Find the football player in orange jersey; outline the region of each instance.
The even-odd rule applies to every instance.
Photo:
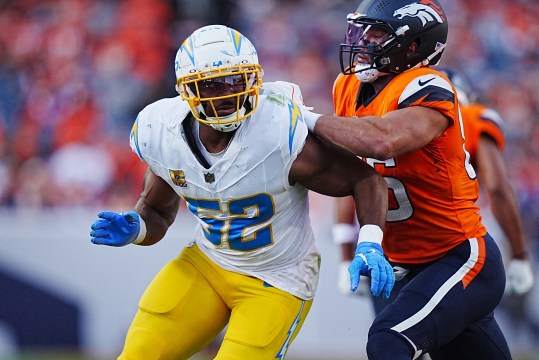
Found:
[[[520,212],[514,191],[507,176],[502,155],[502,151],[505,145],[505,139],[503,131],[504,124],[498,113],[494,110],[474,100],[473,92],[468,82],[460,73],[445,67],[437,67],[436,69],[446,75],[455,87],[457,91],[464,127],[466,149],[470,154],[470,160],[477,172],[480,185],[484,187],[490,201],[490,209],[501,228],[509,244],[511,252],[509,261],[506,265],[507,273],[505,293],[509,295],[523,295],[529,292],[534,283],[534,276],[528,253],[528,246],[524,238]],[[341,259],[338,275],[338,289],[345,295],[356,294],[362,296],[368,296],[368,281],[364,281],[366,286],[352,293],[349,286],[348,267],[354,256],[355,245],[359,228],[355,219],[355,206],[352,197],[335,198],[335,223],[332,229],[333,240],[340,247]],[[381,297],[371,297],[375,314],[379,312],[394,299],[400,281],[389,299]]]
[[[508,178],[501,152],[505,146],[505,139],[503,131],[504,124],[499,114],[494,110],[474,100],[472,89],[465,77],[451,68],[437,67],[437,70],[445,74],[456,88],[463,119],[466,149],[470,154],[470,160],[489,198],[491,210],[508,241],[511,249],[511,258],[507,265],[506,294],[524,295],[530,290],[534,283],[534,276],[522,227],[521,217],[516,196]],[[343,294],[351,294],[349,283],[348,266],[353,258],[358,227],[355,217],[355,206],[352,197],[335,198],[336,208],[336,222],[332,229],[333,238],[335,243],[340,246],[341,256],[341,266],[338,283],[339,289]],[[389,301],[382,298],[372,298],[375,302],[375,313]]]
[[[446,75],[456,88],[464,122],[465,144],[467,150],[470,154],[470,160],[477,172],[480,185],[487,193],[492,214],[500,226],[509,243],[511,251],[511,257],[507,265],[506,294],[522,295],[528,292],[534,284],[534,277],[532,268],[529,258],[517,198],[507,175],[502,155],[502,151],[505,145],[505,139],[503,131],[503,121],[496,111],[482,104],[475,101],[471,87],[465,77],[452,69],[441,67],[437,69]]]
[[[434,359],[510,359],[511,355],[504,336],[492,315],[504,292],[505,276],[500,250],[482,224],[475,201],[478,195],[478,184],[464,141],[462,120],[459,114],[456,91],[446,76],[428,66],[438,62],[446,45],[448,27],[445,13],[437,0],[363,0],[354,14],[348,16],[348,31],[340,49],[342,74],[337,78],[333,88],[335,112],[340,118],[324,115],[306,118],[310,130],[316,135],[363,158],[385,177],[389,188],[389,211],[382,243],[383,252],[398,271],[396,277],[404,282],[393,301],[377,315],[369,331],[367,349],[368,359],[415,359],[426,352]],[[379,250],[370,243],[359,241],[349,269],[352,292],[358,287],[359,275],[365,275],[370,253]]]

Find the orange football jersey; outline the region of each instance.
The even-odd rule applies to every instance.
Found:
[[[469,154],[465,153],[462,125],[455,96],[456,91],[445,76],[435,70],[425,67],[420,67],[403,72],[395,77],[376,95],[367,91],[371,84],[361,84],[355,75],[340,75],[334,84],[333,95],[336,115],[348,117],[361,117],[371,115],[382,116],[388,112],[412,106],[424,106],[438,110],[452,121],[444,133],[422,148],[401,156],[383,161],[372,159],[364,159],[370,164],[387,180],[389,191],[389,208],[388,219],[384,233],[383,246],[385,252],[391,261],[403,263],[424,263],[438,259],[466,239],[483,236],[486,232],[475,204],[478,194],[478,186],[475,173],[469,162]],[[359,95],[360,85],[365,86]]]
[[[481,104],[474,103],[468,106],[461,106],[461,111],[464,123],[464,127],[466,150],[470,153],[472,165],[475,165],[475,158],[480,137],[482,134],[486,134],[494,140],[500,150],[503,150],[505,144],[505,140],[502,129],[502,121],[498,113],[493,110],[488,108]]]

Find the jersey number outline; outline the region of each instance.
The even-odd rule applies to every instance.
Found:
[[[253,251],[273,244],[273,234],[271,224],[266,224],[275,214],[275,207],[271,195],[264,193],[260,193],[248,197],[230,200],[225,204],[219,199],[198,199],[185,197],[189,210],[201,221],[205,238],[217,247],[227,244],[230,249],[238,251]]]
[[[384,178],[388,186],[388,190],[392,193],[395,200],[399,208],[393,209],[388,209],[387,221],[390,222],[404,221],[412,217],[414,212],[413,206],[411,201],[407,193],[404,183],[399,180],[395,178],[386,176]]]
[[[388,190],[392,193],[395,200],[398,206],[396,209],[388,209],[387,222],[395,222],[409,220],[413,215],[414,211],[412,202],[407,193],[405,184],[401,181],[395,178],[387,176],[384,176],[388,186]],[[459,121],[462,139],[463,141],[462,148],[465,155],[464,166],[468,176],[472,181],[477,177],[474,169],[470,162],[470,155],[465,146],[465,136],[462,116],[459,107]],[[396,167],[396,162],[394,158],[383,161],[370,158],[366,158],[367,163],[373,167],[377,164],[381,164],[385,167]]]
[[[393,177],[383,176],[387,184],[389,194],[392,194],[398,207],[395,209],[388,209],[387,222],[394,222],[407,220],[413,216],[414,211],[412,203],[407,193],[406,188],[403,182]],[[376,164],[382,165],[386,168],[396,168],[396,162],[394,157],[383,161],[371,158],[365,158],[364,160],[374,169]]]

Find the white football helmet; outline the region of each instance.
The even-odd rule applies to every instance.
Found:
[[[201,28],[192,33],[183,43],[177,53],[175,61],[175,69],[177,81],[176,88],[182,99],[188,101],[192,114],[197,120],[210,126],[216,130],[224,132],[232,131],[239,127],[242,120],[250,116],[256,110],[258,103],[259,89],[262,84],[263,70],[259,64],[256,50],[252,44],[247,38],[237,31],[222,25],[210,25]],[[222,109],[224,103],[225,110]]]

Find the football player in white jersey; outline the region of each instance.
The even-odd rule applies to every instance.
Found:
[[[229,324],[216,359],[282,359],[309,312],[318,283],[320,255],[315,246],[309,216],[308,189],[330,196],[354,195],[359,224],[363,225],[360,239],[380,243],[387,213],[387,189],[385,181],[368,165],[351,154],[338,152],[308,133],[304,118],[318,115],[310,112],[302,103],[300,90],[295,84],[276,82],[261,91],[263,73],[255,49],[248,39],[233,29],[218,24],[199,28],[183,42],[176,56],[177,89],[181,97],[163,99],[149,105],[140,112],[131,132],[131,148],[148,165],[143,191],[133,210],[122,213],[103,211],[92,225],[91,241],[96,244],[123,246],[128,244],[151,245],[161,240],[177,215],[180,199],[186,201],[188,209],[198,220],[193,242],[183,249],[179,256],[164,266],[143,295],[119,359],[186,359],[204,348]],[[394,282],[393,271],[380,252],[369,255],[369,265],[365,268],[373,276],[373,293],[388,297]]]

